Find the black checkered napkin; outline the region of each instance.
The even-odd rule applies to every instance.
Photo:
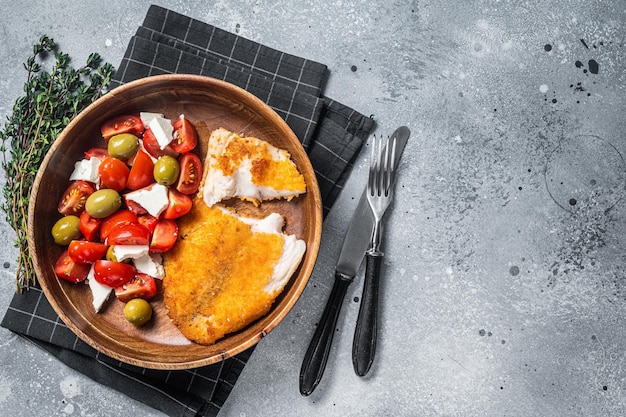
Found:
[[[112,87],[146,76],[171,73],[199,74],[224,80],[243,88],[265,101],[288,123],[306,149],[316,173],[326,214],[339,194],[347,178],[353,161],[374,125],[373,120],[321,94],[328,70],[325,65],[276,50],[191,18],[157,6],[151,6],[144,21],[130,41],[124,57],[118,68]],[[110,386],[171,416],[216,416],[231,391],[254,348],[216,364],[188,370],[170,371],[144,369],[119,362],[98,352],[75,336],[56,314],[39,288],[33,288],[27,292],[15,295],[1,325],[25,336],[67,364],[103,384]]]

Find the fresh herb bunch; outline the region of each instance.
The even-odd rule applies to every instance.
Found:
[[[53,39],[43,35],[33,49],[33,55],[29,57],[24,65],[27,72],[27,80],[24,86],[24,95],[18,98],[13,107],[13,112],[0,132],[1,148],[3,155],[2,167],[6,175],[6,182],[3,188],[4,201],[1,208],[5,213],[7,221],[16,233],[15,246],[20,249],[16,277],[16,291],[20,292],[35,284],[37,279],[34,272],[27,241],[27,217],[30,194],[33,183],[40,166],[49,148],[67,124],[81,111],[104,93],[113,73],[113,66],[107,63],[102,64],[99,54],[93,53],[89,56],[85,65],[77,69],[70,67],[70,57],[66,54],[58,51]],[[45,70],[42,65],[50,53],[54,53],[55,61],[49,71]]]

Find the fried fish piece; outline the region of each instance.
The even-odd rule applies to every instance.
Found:
[[[267,313],[275,300],[299,265],[306,248],[305,242],[282,232],[284,220],[280,214],[273,213],[262,219],[244,217],[220,205],[209,207],[197,198],[190,213],[179,221],[179,241],[173,249],[164,255],[164,265],[166,276],[163,281],[164,295],[164,304],[171,319],[185,337],[199,344],[212,344],[227,334],[241,329]]]
[[[284,198],[290,199],[306,192],[306,186],[304,178],[292,160],[289,153],[255,137],[240,135],[223,128],[218,128],[212,132],[208,142],[208,149],[204,166],[205,176],[201,192],[206,204],[210,206],[233,197],[251,201],[257,204],[261,201],[269,199]]]

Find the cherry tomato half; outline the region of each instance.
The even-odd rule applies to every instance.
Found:
[[[95,190],[93,186],[89,182],[81,180],[78,180],[71,183],[64,192],[58,204],[58,212],[64,215],[74,215],[79,216],[84,210],[87,199]]]
[[[121,115],[107,121],[101,127],[101,133],[107,142],[109,138],[115,135],[123,133],[130,133],[139,136],[144,132],[144,125],[139,116],[133,115]]]
[[[146,214],[149,212],[139,204],[132,200],[125,199],[125,203],[128,209],[128,210],[137,215]]]
[[[179,153],[189,152],[196,147],[198,139],[197,133],[192,123],[188,119],[181,117],[174,121],[172,124],[174,130],[173,139],[170,145],[173,150]]]
[[[185,153],[179,158],[180,172],[176,188],[181,193],[189,195],[195,193],[199,188],[203,170],[201,160],[195,153]]]
[[[87,213],[87,211],[83,211],[79,218],[79,227],[82,234],[87,240],[92,242],[97,240],[99,236],[99,230],[102,220],[94,218]]]
[[[54,271],[59,278],[75,283],[81,282],[85,280],[91,268],[91,264],[77,263],[69,256],[69,251],[65,250],[60,256],[55,264]]]
[[[103,220],[100,227],[100,241],[105,242],[107,237],[111,231],[117,226],[121,224],[137,224],[137,215],[126,209],[122,209],[109,216],[104,219]]]
[[[150,244],[150,252],[165,252],[173,248],[177,240],[178,234],[178,226],[174,220],[166,219],[160,219],[157,224],[153,232]]]
[[[103,258],[107,251],[108,246],[104,244],[82,240],[74,240],[70,242],[68,249],[68,253],[71,259],[78,263],[93,263],[97,260]]]
[[[94,147],[96,148],[91,148],[87,151],[85,153],[85,157],[86,159],[97,158],[101,160],[103,160],[108,157],[110,156],[107,149],[106,148],[102,148]]]
[[[145,300],[149,300],[155,297],[157,293],[157,287],[155,279],[151,276],[143,273],[137,273],[134,278],[125,284],[119,286],[114,289],[116,297],[123,302],[127,302],[132,299],[137,298],[141,298]]]
[[[139,224],[119,224],[110,231],[105,242],[108,245],[148,245],[150,242],[150,233],[147,228]]]
[[[170,145],[168,145],[162,150],[156,138],[150,128],[145,130],[143,137],[143,141],[142,139],[144,149],[151,155],[156,158],[158,158],[161,156],[168,155],[177,158],[178,156],[178,152],[174,151]]]
[[[106,188],[113,189],[119,192],[126,188],[130,170],[126,163],[118,159],[112,157],[108,157],[103,160],[99,166],[99,172],[101,187]]]
[[[124,263],[106,260],[97,260],[94,264],[94,278],[100,283],[114,288],[125,284],[134,278],[137,269],[132,265]]]
[[[142,225],[147,228],[150,232],[152,234],[159,220],[158,218],[146,213],[147,214],[143,214],[137,215],[137,217],[138,223]]]
[[[173,188],[169,188],[168,193],[168,197],[169,203],[163,214],[163,219],[175,219],[180,217],[186,214],[191,210],[192,206],[192,199],[187,195],[179,192]]]
[[[151,157],[147,153],[142,150],[139,150],[133,159],[132,164],[126,185],[129,190],[136,190],[147,186],[154,182],[153,172],[154,164]]]

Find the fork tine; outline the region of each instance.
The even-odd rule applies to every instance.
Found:
[[[396,138],[394,137],[391,145],[388,140],[386,151],[386,159],[385,163],[389,168],[385,170],[386,174],[385,194],[390,195],[393,189],[393,184],[395,169],[395,162],[396,142]]]
[[[374,163],[375,163],[374,172],[374,187],[373,192],[374,196],[380,196],[380,182],[382,178],[381,172],[382,166],[382,159],[381,161],[383,143],[382,142],[383,139],[382,136],[376,141],[376,157]]]
[[[386,195],[387,187],[387,178],[386,174],[388,169],[388,156],[389,152],[388,141],[381,137],[379,143],[379,168],[378,172],[380,177],[379,179],[378,196]],[[384,146],[384,152],[382,151]]]
[[[390,151],[389,140],[387,139],[386,143],[384,159],[382,170],[381,187],[381,194],[388,195],[390,183],[390,177],[389,173],[392,168],[390,166],[389,159]]]
[[[368,181],[367,188],[368,186],[368,194],[373,195],[375,189],[376,173],[376,165],[377,159],[376,155],[377,147],[377,141],[375,136],[372,142],[370,159],[370,163]]]

